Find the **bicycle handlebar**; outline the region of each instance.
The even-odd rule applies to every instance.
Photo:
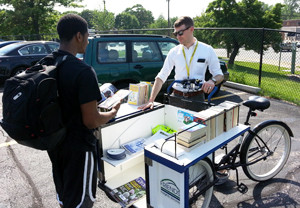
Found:
[[[200,88],[202,87],[203,83],[201,80],[195,79],[192,79],[188,80],[175,80],[171,83],[167,89],[167,94],[169,95],[171,94],[171,90],[174,83],[179,83],[185,85],[193,83],[194,84]],[[215,86],[213,90],[209,93],[208,98],[207,96],[208,103],[210,106],[211,99],[212,97],[218,89],[218,86]]]

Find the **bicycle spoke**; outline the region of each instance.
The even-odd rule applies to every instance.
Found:
[[[261,181],[267,180],[273,177],[281,170],[287,159],[290,151],[290,137],[285,127],[276,121],[272,121],[263,124],[247,138],[247,140],[243,146],[242,153],[245,152],[243,155],[243,164],[247,164],[243,168],[244,171],[249,178],[254,180]]]

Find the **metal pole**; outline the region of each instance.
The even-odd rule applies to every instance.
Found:
[[[296,42],[292,43],[292,57],[291,70],[291,74],[295,74],[295,66],[296,52],[296,43],[294,43]]]
[[[259,74],[259,80],[258,84],[260,88],[261,85],[261,80],[262,70],[263,56],[263,52],[264,38],[264,34],[265,30],[263,27],[262,32],[262,37],[261,44],[260,59]]]
[[[170,13],[169,4],[170,0],[167,0],[168,4],[168,28],[170,28]],[[170,36],[170,30],[168,30],[168,36]]]
[[[278,71],[280,71],[281,60],[281,56],[282,52],[281,45],[280,47],[280,51],[279,62]]]

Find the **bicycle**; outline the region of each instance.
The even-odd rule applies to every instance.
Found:
[[[208,207],[210,203],[213,192],[213,187],[218,180],[216,176],[216,171],[227,170],[235,170],[238,190],[242,193],[246,193],[248,189],[246,185],[242,183],[239,183],[238,171],[237,167],[242,167],[243,171],[249,179],[259,182],[266,181],[272,178],[278,174],[284,166],[289,156],[291,148],[291,138],[294,135],[288,125],[281,121],[275,120],[268,120],[258,124],[254,128],[247,131],[247,135],[242,134],[237,145],[235,145],[228,153],[228,144],[224,145],[221,149],[225,150],[225,154],[219,162],[215,162],[215,153],[212,154],[212,159],[206,158],[193,165],[189,170],[189,203],[191,207]],[[251,116],[256,116],[255,110],[263,111],[269,108],[270,104],[269,100],[265,98],[257,96],[251,96],[248,100],[241,103],[249,109],[244,125],[250,125],[249,121]]]

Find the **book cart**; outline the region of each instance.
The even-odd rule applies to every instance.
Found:
[[[106,151],[113,148],[119,148],[124,144],[139,138],[151,138],[153,128],[158,125],[162,124],[176,130],[183,126],[182,120],[178,119],[178,112],[186,112],[189,114],[196,114],[198,113],[173,106],[156,103],[153,110],[139,111],[136,106],[125,103],[121,105],[120,109],[116,117],[119,118],[114,121],[99,127],[95,133],[98,140],[98,154],[100,158],[98,168],[99,187],[110,197],[108,192],[128,182],[140,177],[146,179],[146,196],[134,203],[133,206],[138,207],[168,208],[169,207],[177,208],[189,207],[189,168],[205,157],[210,157],[213,152],[245,132],[251,127],[237,123],[238,121],[231,128],[225,127],[224,133],[208,133],[208,139],[204,144],[198,145],[189,151],[176,145],[166,145],[161,148],[157,148],[156,141],[152,140],[148,142],[144,150],[134,154],[126,155],[126,158],[119,160],[108,159]],[[230,108],[226,107],[229,113]],[[167,188],[166,186],[166,180],[168,183]]]

